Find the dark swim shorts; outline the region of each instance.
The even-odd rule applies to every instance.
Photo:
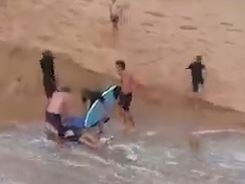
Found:
[[[121,93],[120,92],[119,99],[119,104],[118,102],[119,106],[121,106],[125,111],[129,111],[132,99],[132,93],[125,94]]]
[[[61,137],[64,136],[64,127],[62,125],[61,118],[60,114],[56,114],[52,113],[46,111],[46,116],[45,114],[46,120],[46,122],[50,124],[58,131],[58,135]]]

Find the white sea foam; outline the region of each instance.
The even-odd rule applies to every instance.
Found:
[[[196,136],[200,135],[211,134],[226,133],[236,133],[240,134],[245,135],[245,130],[231,129],[217,129],[215,130],[208,130],[198,131],[192,132],[192,135],[198,135]]]
[[[123,144],[117,144],[115,145],[109,146],[109,149],[114,150],[122,150],[126,152],[126,158],[131,161],[137,161],[138,159],[138,155],[134,152],[133,148],[137,148],[137,149],[139,148],[137,144],[137,146],[133,144],[129,145]]]

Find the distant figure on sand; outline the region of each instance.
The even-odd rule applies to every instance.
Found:
[[[196,92],[200,92],[204,85],[204,82],[203,71],[206,71],[206,68],[204,64],[202,64],[202,56],[198,55],[197,57],[196,55],[196,61],[192,62],[186,69],[190,69],[191,70],[192,80],[193,92],[198,93]]]
[[[117,2],[117,0],[112,0],[112,2],[109,7],[110,19],[112,23],[114,29],[117,30],[118,30],[118,26],[122,13],[122,8]]]
[[[43,83],[45,91],[46,96],[49,100],[51,98],[53,93],[56,89],[55,71],[54,70],[54,58],[55,58],[50,50],[45,50],[42,54],[42,59],[40,61],[40,65],[42,70],[43,76]]]
[[[126,69],[126,65],[124,61],[122,60],[117,60],[115,63],[115,65],[117,72],[120,77],[121,83],[121,91],[119,95],[119,100],[118,104],[119,106],[120,114],[123,118],[123,120],[126,130],[131,130],[134,128],[135,124],[135,123],[132,116],[130,112],[130,107],[133,96],[133,91],[136,86],[139,86],[138,82],[137,84],[133,77]]]

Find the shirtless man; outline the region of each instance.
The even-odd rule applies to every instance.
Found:
[[[110,6],[109,7],[110,19],[112,23],[114,29],[117,30],[118,30],[118,25],[120,17],[121,19],[122,12],[122,8],[117,2],[117,0],[112,0],[112,2]]]
[[[135,124],[135,123],[132,116],[130,112],[130,107],[133,96],[133,91],[135,87],[139,87],[141,85],[137,83],[136,82],[133,77],[126,69],[126,65],[124,61],[122,60],[117,60],[115,63],[115,65],[117,72],[120,77],[121,83],[121,91],[119,95],[119,103],[118,101],[120,115],[123,117],[123,120],[126,130],[131,130],[134,128]]]
[[[62,120],[63,117],[68,117],[68,113],[70,109],[71,107],[72,109],[72,98],[70,93],[71,91],[69,87],[61,87],[59,91],[55,91],[52,96],[49,104],[46,111],[46,120],[47,124],[46,128],[47,132],[52,132],[50,133],[54,134],[56,140],[59,140],[64,139],[68,136],[66,131],[70,129],[68,127],[63,125]],[[82,131],[80,135],[78,138],[79,141],[93,148],[97,147],[99,145],[99,141],[96,137],[91,134],[87,133],[82,133]]]

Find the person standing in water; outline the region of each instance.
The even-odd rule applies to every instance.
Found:
[[[43,78],[43,84],[46,96],[48,99],[49,100],[52,96],[52,95],[56,89],[55,71],[54,70],[54,58],[55,58],[50,50],[45,50],[42,54],[42,59],[40,61],[40,65],[42,70]]]
[[[114,30],[118,30],[118,26],[120,18],[122,14],[122,8],[117,2],[117,0],[112,0],[112,2],[109,7],[110,19],[112,23],[113,27]]]
[[[131,130],[135,127],[135,123],[132,116],[130,111],[130,107],[133,96],[133,88],[136,87],[136,83],[131,73],[129,73],[126,69],[126,65],[124,61],[122,60],[117,60],[115,63],[115,65],[117,72],[120,77],[121,83],[120,88],[121,88],[119,96],[119,103],[118,101],[119,108],[119,112],[120,114],[123,118],[123,120],[126,130]]]
[[[186,69],[190,69],[191,71],[192,78],[192,82],[193,92],[195,93],[200,92],[202,87],[204,86],[204,82],[203,71],[206,71],[206,68],[204,64],[202,64],[202,56],[198,55],[197,57],[196,55],[196,61],[192,62]]]

